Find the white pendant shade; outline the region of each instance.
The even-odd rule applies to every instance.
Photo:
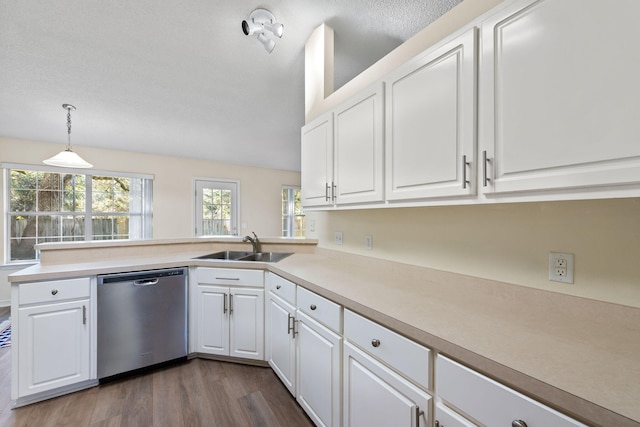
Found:
[[[91,168],[94,166],[87,162],[69,148],[50,158],[43,161],[44,164],[61,167],[76,168]]]

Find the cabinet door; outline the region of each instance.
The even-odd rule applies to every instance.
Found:
[[[340,388],[341,374],[341,346],[342,338],[302,313],[298,310],[296,315],[297,319],[297,333],[296,338],[297,380],[296,385],[298,402],[317,426],[340,426],[341,392]]]
[[[476,190],[474,175],[475,167],[476,132],[476,29],[471,29],[453,40],[412,60],[385,79],[386,87],[386,200],[402,200],[451,196],[474,195]]]
[[[431,396],[350,344],[344,343],[344,425],[352,427],[368,427],[372,426],[389,427],[410,427],[430,425],[430,414]]]
[[[327,206],[333,204],[332,188],[333,184],[333,114],[330,112],[319,117],[302,128],[301,135],[301,182],[302,202],[304,206]]]
[[[266,347],[267,359],[269,364],[288,390],[295,396],[295,342],[293,329],[295,318],[295,308],[281,299],[271,295],[267,303],[266,324]]]
[[[19,352],[21,356],[19,362],[19,392],[20,397],[88,380],[90,375],[90,317],[88,311],[90,307],[90,300],[82,300],[29,307],[19,309]]]
[[[640,110],[640,51],[637,47],[637,25],[640,14],[640,2],[633,0],[619,0],[612,9],[606,2],[572,0],[516,1],[482,23],[480,86],[480,143],[488,158],[488,179],[484,192],[491,194],[511,192],[579,188],[640,182],[640,122],[637,115]]]
[[[197,331],[198,335],[197,344],[197,351],[203,353],[221,355],[229,355],[229,325],[228,288],[224,287],[210,286],[198,286],[197,310],[198,322]]]
[[[334,145],[335,149],[334,163],[335,171],[335,184],[334,193],[336,204],[375,202],[384,200],[383,183],[383,140],[384,136],[383,131],[384,110],[383,99],[383,84],[377,84],[372,88],[364,91],[355,98],[336,109],[334,121],[335,131]]]
[[[230,332],[230,356],[251,359],[264,360],[264,291],[260,289],[231,288],[229,293],[230,297],[229,302]]]

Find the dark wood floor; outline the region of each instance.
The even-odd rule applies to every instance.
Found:
[[[200,359],[196,359],[149,373],[105,384],[86,390],[12,410],[10,399],[10,348],[2,348],[0,352],[0,427],[19,426],[47,427],[51,426],[152,427],[209,427],[264,426],[301,427],[313,425],[270,368],[257,367]]]

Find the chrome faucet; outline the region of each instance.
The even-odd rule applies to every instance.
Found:
[[[255,232],[252,232],[252,233],[254,237],[249,236],[245,236],[242,240],[244,242],[251,242],[253,250],[253,253],[259,253],[260,251],[260,242]]]

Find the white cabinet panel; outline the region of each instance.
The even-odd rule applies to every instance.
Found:
[[[266,356],[269,364],[288,390],[295,396],[296,395],[295,386],[295,342],[294,335],[295,307],[275,296],[270,294],[267,305],[265,334]]]
[[[435,406],[435,427],[477,427],[477,425],[467,419],[446,406],[441,402],[437,402]]]
[[[302,128],[301,135],[301,183],[302,201],[304,206],[327,206],[333,204],[332,190],[333,182],[333,113],[329,112],[311,122]]]
[[[90,347],[90,318],[88,312],[90,305],[89,299],[84,300],[64,302],[20,308],[18,315],[19,329],[18,350],[20,354],[19,367],[19,397],[77,383],[89,379],[91,362]],[[88,279],[84,279],[88,284]]]
[[[509,426],[515,420],[522,420],[530,427],[544,426],[565,427],[586,427],[582,423],[570,418],[468,368],[443,356],[439,355],[436,359],[436,389],[439,397],[485,425],[490,426]]]
[[[377,84],[371,88],[363,91],[354,98],[336,109],[334,121],[335,127],[335,181],[334,196],[337,204],[372,202],[382,201],[384,192],[383,175],[384,162],[383,158],[384,142],[383,122],[384,118],[383,91],[382,84]]]
[[[198,352],[212,354],[225,355],[229,355],[229,329],[227,299],[228,288],[212,286],[198,286],[198,307],[197,311],[198,315]]]
[[[640,182],[640,122],[637,118],[640,108],[640,52],[637,48],[637,18],[640,14],[640,2],[633,0],[621,0],[612,5],[605,2],[586,2],[578,0],[526,0],[513,3],[482,23],[480,102],[480,144],[489,159],[485,193],[497,193],[590,187]]]
[[[475,181],[472,177],[475,169],[476,124],[476,32],[474,28],[445,44],[410,61],[386,78],[386,196],[388,200],[402,200],[475,194]]]
[[[391,427],[403,427],[428,426],[430,421],[430,408],[431,396],[381,364],[352,345],[344,343],[344,425],[352,427],[368,427],[372,426]]]
[[[297,363],[297,379],[296,386],[298,402],[317,426],[340,426],[341,409],[341,337],[313,320],[298,310],[297,315],[296,355]]]
[[[260,289],[231,288],[229,292],[230,298],[229,310],[230,326],[230,346],[229,355],[235,357],[247,358],[263,360],[264,338],[264,291]]]
[[[344,336],[346,340],[359,346],[374,357],[392,367],[407,378],[426,389],[430,389],[430,369],[431,351],[427,348],[349,310],[344,310]]]

